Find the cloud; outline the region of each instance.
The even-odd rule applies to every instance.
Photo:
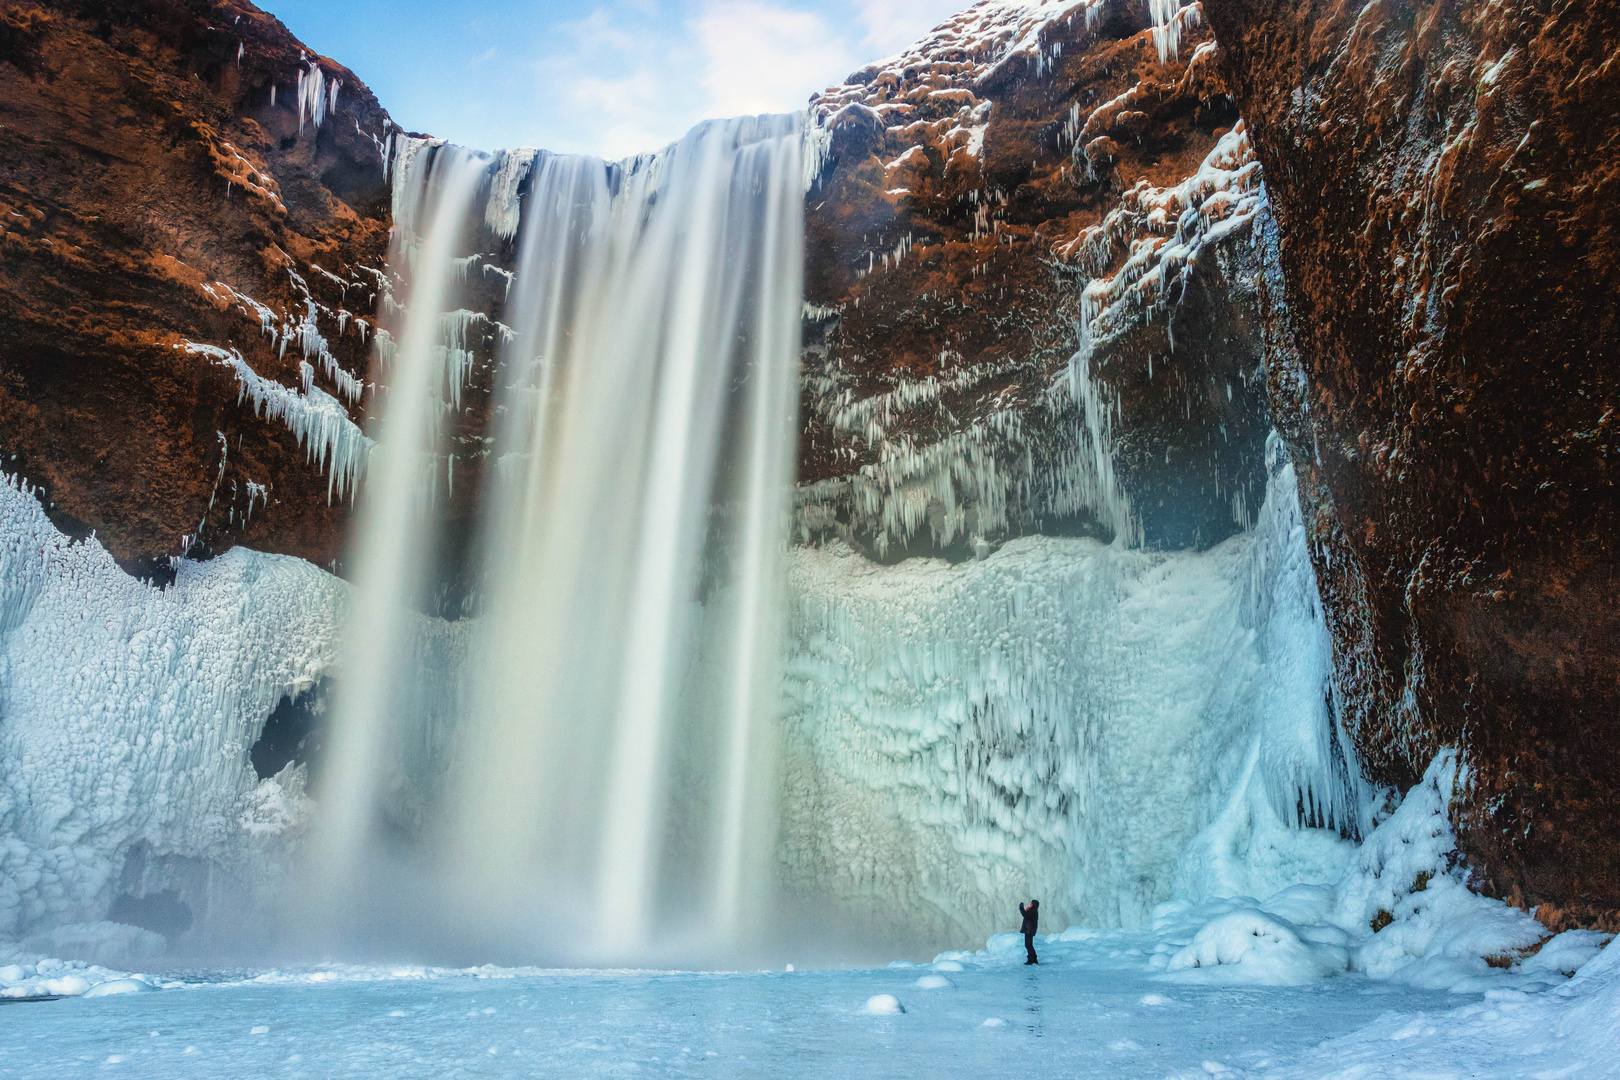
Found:
[[[864,29],[864,45],[870,51],[866,61],[879,59],[901,51],[953,15],[971,6],[972,0],[854,0],[857,20]]]
[[[514,136],[557,150],[621,157],[667,145],[703,119],[791,111],[804,107],[810,94],[838,82],[861,65],[898,51],[973,0],[631,0],[602,0],[585,17],[551,24],[531,64],[535,96],[529,101],[493,100],[491,110],[514,118]]]
[[[540,91],[536,111],[545,131],[540,141],[550,150],[591,153],[613,158],[657,148],[677,138],[690,124],[689,117],[702,100],[692,72],[680,70],[689,63],[690,49],[682,46],[686,31],[680,21],[661,20],[655,6],[618,3],[611,8],[598,8],[582,19],[556,27],[552,48],[533,64]]]
[[[702,61],[701,83],[706,93],[705,108],[712,117],[791,111],[803,107],[810,93],[842,78],[855,64],[850,43],[832,30],[820,14],[753,0],[711,0],[693,21],[692,30]]]

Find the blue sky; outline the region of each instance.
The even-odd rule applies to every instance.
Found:
[[[834,82],[866,63],[897,51],[973,0],[459,0],[259,0],[308,46],[356,71],[400,125],[484,149],[525,145],[617,157],[670,143],[701,118],[800,108],[812,91]]]

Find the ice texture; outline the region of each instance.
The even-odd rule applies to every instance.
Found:
[[[283,840],[299,826],[305,808],[301,774],[258,780],[246,754],[280,697],[307,688],[324,671],[335,643],[343,585],[303,560],[237,548],[209,562],[179,561],[174,584],[161,590],[126,575],[96,540],[72,541],[54,529],[34,495],[9,479],[0,485],[0,771],[0,940],[100,920],[136,861],[151,890],[178,889],[198,915],[233,895],[225,877],[201,869],[208,862],[246,882],[260,880],[281,862]],[[271,801],[284,809],[280,820],[267,820],[259,810]]]
[[[861,912],[876,925],[981,933],[1006,920],[1009,897],[1039,896],[1047,920],[1104,926],[1140,923],[1171,898],[1266,894],[1296,882],[1331,882],[1340,876],[1366,819],[1368,797],[1329,707],[1328,638],[1305,545],[1292,465],[1275,437],[1269,445],[1270,487],[1256,528],[1204,553],[1163,554],[1081,540],[1023,537],[981,560],[955,566],[929,559],[879,567],[840,545],[794,552],[790,565],[793,640],[788,663],[782,860],[792,886]]]
[[[314,384],[314,370],[307,360],[301,364],[303,393],[258,374],[236,350],[187,341],[181,346],[190,354],[205,355],[234,371],[240,385],[239,400],[251,401],[256,416],[262,414],[271,420],[280,420],[293,432],[309,460],[328,475],[328,499],[352,495],[368,464],[374,444],[350,418],[343,404]]]

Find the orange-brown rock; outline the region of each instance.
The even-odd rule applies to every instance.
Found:
[[[1269,293],[1272,405],[1299,464],[1315,562],[1332,625],[1345,721],[1376,780],[1410,784],[1439,746],[1462,746],[1472,775],[1458,813],[1461,842],[1488,891],[1541,911],[1551,924],[1620,926],[1620,497],[1620,305],[1620,7],[1599,3],[1313,0],[1205,0],[1239,107],[1252,129],[1279,224],[1283,289]]]
[[[810,315],[801,450],[801,536],[836,532],[886,557],[918,551],[962,552],[1026,531],[1112,533],[1121,522],[1099,511],[1089,461],[1107,458],[1149,545],[1205,547],[1236,531],[1263,496],[1262,442],[1269,427],[1256,330],[1250,220],[1261,211],[1258,179],[1206,31],[1189,8],[1177,51],[1162,55],[1140,2],[1038,9],[990,0],[966,10],[899,57],[869,66],[811,101],[825,136],[825,161],[806,208]],[[1070,382],[1082,324],[1091,327],[1088,370],[1106,430],[1087,414]]]
[[[334,374],[366,377],[368,350],[364,340],[387,244],[389,208],[379,149],[389,122],[370,92],[339,64],[309,56],[277,20],[241,0],[119,0],[39,4],[0,0],[0,453],[0,466],[38,485],[59,526],[75,534],[91,532],[130,570],[161,573],[171,555],[216,553],[238,542],[332,566],[339,555],[347,500],[328,497],[328,481],[283,423],[255,414],[230,367],[178,347],[184,341],[237,350],[255,373],[298,391],[304,354],[297,340],[283,348],[284,333],[305,319],[312,298],[333,365],[314,363],[316,387],[338,395]],[[317,70],[329,105],[331,80],[342,80],[335,107],[320,124],[300,112],[299,85]],[[250,509],[250,482],[265,489]]]

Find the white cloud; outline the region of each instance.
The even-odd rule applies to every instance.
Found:
[[[863,64],[898,51],[973,0],[676,0],[606,0],[585,18],[551,26],[546,49],[532,62],[537,96],[527,107],[516,102],[492,103],[494,110],[508,115],[524,113],[520,137],[552,149],[618,157],[667,145],[703,119],[800,109],[813,92],[835,84]]]
[[[864,44],[869,52],[867,62],[899,52],[953,15],[969,7],[974,0],[854,0],[858,20],[865,32]]]
[[[706,92],[705,108],[712,117],[791,111],[803,107],[811,92],[841,79],[852,66],[853,53],[848,42],[833,32],[821,15],[754,0],[711,0],[691,24],[702,59],[701,82]]]

